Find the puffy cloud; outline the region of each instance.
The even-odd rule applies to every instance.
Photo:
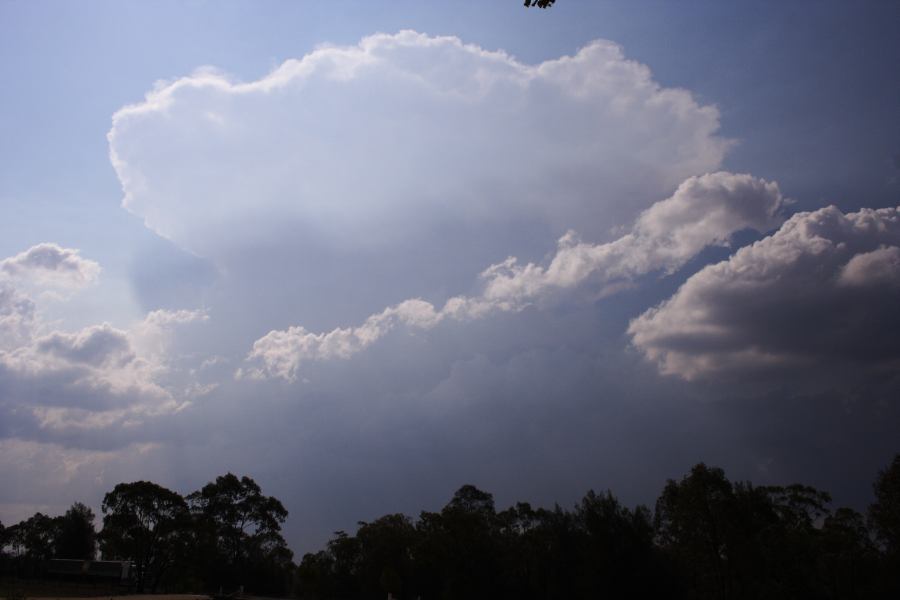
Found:
[[[146,309],[203,304],[229,320],[229,328],[219,328],[207,351],[246,347],[264,333],[302,323],[308,332],[329,331],[417,297],[433,303],[470,290],[473,274],[511,254],[526,262],[540,260],[573,225],[586,240],[607,241],[658,199],[667,197],[687,177],[718,170],[731,142],[718,135],[719,113],[714,106],[701,104],[689,91],[660,86],[647,67],[627,58],[617,44],[596,40],[572,55],[529,66],[503,52],[486,50],[451,37],[433,37],[405,30],[394,35],[376,34],[348,47],[323,46],[298,59],[288,60],[260,79],[242,82],[209,68],[156,86],[143,100],[116,112],[109,135],[110,158],[123,188],[123,206],[190,257],[161,272],[156,248],[136,275],[138,300]],[[392,327],[400,316],[388,314],[379,326]],[[458,306],[464,313],[482,309],[478,306]]]
[[[174,332],[179,328],[189,324],[207,322],[210,318],[204,310],[172,310],[158,309],[148,313],[144,319],[133,327],[130,332],[130,342],[142,356],[151,357],[158,362],[165,361],[168,350],[171,344]]]
[[[781,223],[779,212],[785,202],[776,184],[746,175],[720,172],[687,179],[671,197],[655,204],[640,215],[629,233],[610,243],[594,245],[578,241],[574,234],[568,233],[560,239],[556,254],[546,267],[532,263],[521,265],[512,257],[485,270],[481,275],[485,283],[483,292],[476,297],[457,296],[449,299],[441,309],[421,299],[408,300],[368,317],[361,326],[335,329],[324,333],[315,333],[298,326],[272,331],[255,342],[247,359],[261,366],[238,371],[238,376],[295,378],[298,367],[305,361],[346,358],[366,348],[393,329],[401,325],[419,329],[431,329],[442,321],[481,318],[494,311],[518,310],[529,304],[589,282],[606,287],[656,271],[674,272],[706,246],[727,244],[730,235],[747,228],[765,232]]]
[[[145,319],[126,330],[103,324],[89,326],[73,332],[57,330],[52,325],[41,320],[32,300],[6,282],[0,281],[0,420],[0,438],[15,437],[24,439],[69,440],[75,435],[90,443],[89,434],[135,425],[145,418],[181,410],[188,401],[171,391],[167,380],[172,374],[168,352],[173,330],[187,323],[207,319],[202,311],[152,311]],[[80,257],[77,250],[63,249],[54,244],[43,244],[0,262],[3,274],[26,285],[47,283],[69,285],[89,282],[99,271],[98,264]]]
[[[295,326],[282,331],[273,330],[255,342],[247,360],[262,362],[262,367],[248,370],[238,369],[237,377],[247,375],[253,378],[276,376],[291,380],[295,378],[297,370],[301,363],[310,360],[325,360],[335,358],[347,358],[369,346],[398,325],[406,325],[426,329],[433,327],[449,313],[446,309],[438,313],[431,303],[417,299],[411,299],[371,316],[360,327],[338,328],[326,333],[309,332],[301,326]]]
[[[61,286],[66,287],[80,287],[95,281],[100,272],[99,264],[94,261],[81,257],[78,250],[62,247],[53,243],[40,243],[19,254],[0,261],[0,273],[8,278],[29,283]]]
[[[271,243],[273,230],[282,236],[325,237],[332,245],[393,244],[406,234],[455,221],[493,223],[499,228],[511,218],[550,222],[559,234],[573,223],[589,223],[594,236],[625,220],[692,174],[717,169],[730,142],[716,136],[720,118],[715,107],[699,105],[688,91],[660,87],[644,65],[625,59],[621,47],[606,41],[594,41],[574,55],[527,66],[509,55],[464,44],[456,37],[432,37],[405,30],[395,35],[376,34],[351,47],[322,46],[300,59],[289,60],[261,79],[243,84],[209,69],[157,86],[144,101],[117,111],[109,137],[111,158],[124,190],[123,205],[158,233],[195,253],[220,260],[237,244]]]
[[[33,339],[30,343],[0,354],[0,386],[3,404],[27,411],[52,407],[65,408],[74,415],[88,415],[96,421],[94,413],[120,410],[138,406],[162,405],[171,403],[175,400],[154,381],[159,365],[136,353],[127,331],[114,328],[107,324],[88,327],[72,333],[57,331]]]
[[[133,360],[135,356],[131,349],[126,332],[112,328],[107,323],[97,326],[92,326],[75,333],[54,332],[36,340],[36,349],[40,352],[73,363],[82,363],[98,367],[106,365],[123,365]]]
[[[842,268],[839,277],[839,282],[844,285],[861,287],[876,286],[884,286],[893,287],[900,286],[900,246],[880,247],[873,251],[856,255]]]
[[[30,338],[34,323],[35,315],[35,307],[32,301],[7,284],[0,282],[0,351],[16,347],[27,342]]]
[[[629,279],[657,270],[673,273],[708,245],[726,245],[731,234],[746,229],[768,231],[781,223],[780,210],[785,202],[776,184],[747,175],[720,172],[686,179],[671,197],[653,205],[639,216],[629,233],[610,243],[595,245],[581,242],[571,233],[561,238],[556,255],[546,268],[530,263],[520,267],[513,258],[484,272],[488,280],[485,296],[492,300],[516,304],[542,295],[553,289],[564,289],[576,286],[590,278],[604,284]]]
[[[158,370],[138,357],[123,365],[93,365],[65,360],[53,355],[45,354],[33,347],[19,349],[16,353],[0,355],[0,419],[3,423],[0,437],[43,442],[55,442],[69,447],[90,448],[120,447],[144,439],[148,421],[178,411],[185,403],[157,382]]]
[[[636,347],[659,366],[661,372],[688,378],[742,376],[758,372],[789,368],[814,367],[837,362],[872,367],[895,365],[900,358],[900,341],[895,334],[900,325],[896,308],[900,303],[900,208],[866,209],[845,215],[834,206],[794,215],[776,233],[738,251],[728,260],[707,267],[690,277],[671,298],[632,321],[628,330]]]

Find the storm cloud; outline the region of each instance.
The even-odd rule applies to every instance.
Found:
[[[769,113],[745,116],[760,94],[743,65],[725,68],[745,105],[671,69],[640,64],[654,55],[604,40],[524,40],[527,60],[487,45],[503,38],[465,34],[484,44],[404,30],[367,36],[347,46],[297,42],[238,65],[217,54],[194,54],[151,71],[135,62],[93,125],[98,137],[113,119],[100,158],[105,184],[88,229],[58,218],[56,243],[17,242],[0,262],[0,474],[3,523],[65,500],[94,502],[119,481],[148,479],[184,493],[227,471],[250,475],[288,507],[287,537],[295,551],[319,549],[333,531],[388,513],[437,509],[465,482],[495,493],[499,507],[520,499],[547,506],[573,502],[589,488],[611,489],[627,503],[652,502],[662,483],[700,461],[722,465],[733,477],[771,484],[803,480],[862,506],[873,475],[896,440],[898,372],[900,245],[897,209],[819,208],[825,185],[796,152],[782,172],[745,158],[762,147],[729,137],[765,122],[768,141],[784,126]],[[795,146],[778,139],[771,153],[782,158]],[[199,66],[216,59],[242,74]],[[331,38],[355,41],[369,27]],[[154,77],[189,72],[153,85]]]
[[[846,214],[833,206],[794,215],[774,234],[736,252],[729,260],[708,266],[691,276],[671,298],[632,321],[628,330],[636,347],[659,366],[660,372],[690,379],[755,376],[768,372],[813,369],[825,372],[835,363],[851,363],[870,370],[892,372],[900,359],[900,318],[896,309],[900,302],[900,246],[900,208],[866,209]]]
[[[355,47],[322,46],[300,59],[289,60],[259,80],[243,83],[209,69],[157,86],[144,101],[117,111],[109,136],[111,156],[125,193],[123,204],[157,233],[202,256],[220,258],[228,245],[251,243],[286,221],[302,231],[322,232],[331,242],[354,246],[388,244],[418,229],[449,220],[505,221],[511,218],[531,218],[550,222],[563,231],[576,223],[589,223],[588,235],[602,232],[652,203],[687,177],[718,167],[730,143],[716,134],[720,119],[715,107],[699,105],[688,91],[659,86],[647,67],[625,58],[620,47],[604,40],[591,43],[574,55],[526,66],[502,51],[489,51],[451,37],[436,37],[405,31],[366,37]]]
[[[362,325],[316,334],[298,326],[284,331],[272,331],[255,342],[247,359],[262,365],[246,372],[252,377],[278,376],[294,380],[297,370],[304,361],[348,357],[365,349],[395,327],[404,326],[425,330],[433,328],[444,320],[464,320],[485,318],[498,311],[515,311],[535,302],[546,302],[554,295],[569,293],[589,281],[606,293],[642,275],[655,271],[674,272],[707,246],[726,244],[732,234],[747,229],[766,231],[779,223],[784,201],[777,185],[745,175],[720,172],[688,179],[680,185],[673,196],[655,204],[641,214],[629,233],[612,242],[597,245],[581,242],[572,231],[559,240],[557,252],[545,267],[531,263],[520,266],[514,256],[483,271],[484,290],[476,297],[454,296],[439,309],[420,299],[410,299],[368,317]]]

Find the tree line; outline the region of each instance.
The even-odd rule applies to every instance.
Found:
[[[42,576],[49,558],[94,560],[98,550],[103,559],[131,561],[134,592],[143,593],[165,589],[215,592],[219,589],[232,591],[243,585],[259,594],[285,595],[290,591],[294,568],[293,556],[281,534],[281,526],[288,514],[279,500],[264,495],[255,480],[228,473],[185,497],[148,480],[119,484],[102,499],[102,531],[95,532],[93,510],[80,503],[74,504],[65,515],[53,518],[40,513],[5,529],[0,523],[0,549],[6,573],[22,577]]]
[[[297,571],[297,594],[304,599],[353,599],[384,598],[387,592],[400,599],[465,598],[517,599],[676,598],[721,599],[900,598],[900,454],[875,480],[875,500],[866,517],[850,508],[831,509],[829,494],[804,485],[764,486],[729,481],[721,469],[698,464],[681,480],[668,480],[652,512],[647,506],[624,507],[611,492],[588,492],[574,508],[535,508],[523,502],[498,512],[491,495],[470,485],[461,487],[441,512],[422,512],[416,521],[402,514],[387,515],[370,522],[361,522],[354,536],[339,530],[323,550],[304,555]]]
[[[52,518],[40,513],[0,531],[0,561],[21,576],[39,574],[40,565],[51,558],[93,559],[98,548],[103,559],[132,561],[135,591],[232,591],[241,586],[256,595],[292,595],[302,599],[435,598],[547,599],[554,598],[640,598],[649,597],[723,599],[900,598],[900,458],[898,454],[874,481],[875,500],[865,515],[843,506],[832,510],[830,494],[805,485],[765,486],[730,481],[721,469],[699,464],[680,480],[668,480],[652,511],[647,506],[626,507],[610,492],[588,492],[574,508],[534,508],[524,501],[498,512],[491,494],[470,485],[462,486],[439,512],[422,512],[416,520],[402,514],[389,514],[370,522],[359,522],[355,535],[339,530],[321,551],[305,554],[297,566],[280,532],[288,513],[276,498],[265,496],[253,479],[226,474],[186,497],[146,480],[119,484],[103,498],[103,529],[95,533],[93,511],[77,502],[64,515]]]

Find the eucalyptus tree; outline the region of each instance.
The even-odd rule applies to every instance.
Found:
[[[103,527],[99,537],[101,551],[104,559],[133,560],[135,584],[138,592],[154,591],[165,574],[178,560],[183,560],[189,543],[190,521],[187,504],[181,495],[152,482],[139,481],[130,483],[120,483],[104,497],[102,505]]]
[[[292,568],[292,555],[281,533],[281,526],[289,514],[280,501],[273,497],[263,495],[260,486],[248,476],[238,477],[230,472],[187,496],[197,538],[197,549],[203,563],[200,567],[208,583],[229,586],[250,585],[262,592],[261,586],[275,592],[283,585],[274,586],[273,580],[283,576]]]
[[[55,542],[55,557],[62,558],[92,560],[96,554],[97,535],[94,524],[95,515],[93,511],[83,503],[75,502],[64,515],[56,518],[57,524],[57,536]]]

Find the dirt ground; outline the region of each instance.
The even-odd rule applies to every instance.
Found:
[[[202,595],[180,594],[144,594],[142,595],[132,595],[110,596],[107,598],[118,600],[206,600],[210,597]],[[79,598],[77,597],[55,597],[51,596],[47,597],[34,597],[28,596],[26,600],[102,600],[108,596],[96,596]]]

